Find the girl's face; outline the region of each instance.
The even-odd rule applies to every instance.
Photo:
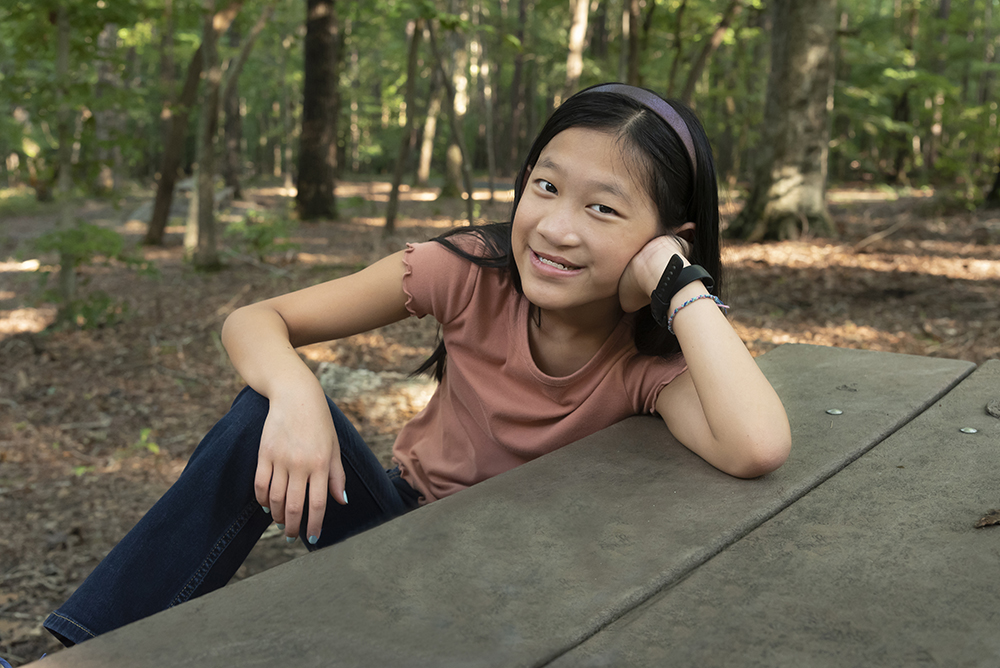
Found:
[[[614,136],[606,132],[584,128],[570,128],[556,135],[542,151],[535,165],[527,173],[522,196],[514,216],[512,231],[512,248],[525,296],[541,310],[589,320],[595,317],[617,317],[620,313],[618,290],[619,279],[633,256],[648,242],[660,233],[656,208],[645,188],[640,183],[641,171],[624,159]]]

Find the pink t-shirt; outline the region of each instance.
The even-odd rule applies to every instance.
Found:
[[[441,325],[447,352],[446,374],[428,405],[401,430],[393,447],[393,461],[401,467],[403,477],[430,503],[587,436],[632,415],[653,412],[658,392],[685,368],[682,357],[669,360],[639,354],[633,343],[632,318],[624,317],[600,350],[583,368],[566,377],[550,377],[538,369],[531,356],[528,340],[529,300],[515,291],[508,272],[476,266],[435,242],[410,245],[404,256],[406,307],[416,317],[432,315]]]

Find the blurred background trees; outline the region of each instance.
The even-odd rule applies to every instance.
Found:
[[[399,158],[401,182],[429,182],[461,197],[467,168],[477,181],[508,185],[540,122],[574,90],[606,80],[629,81],[690,102],[702,119],[716,152],[720,179],[739,200],[775,171],[760,165],[780,143],[773,133],[813,118],[811,148],[785,160],[780,170],[813,174],[812,182],[934,189],[964,207],[1000,202],[996,43],[1000,34],[1000,15],[993,0],[851,0],[799,3],[776,0],[336,0],[7,0],[0,10],[0,188],[32,188],[39,198],[114,197],[129,189],[161,190],[146,242],[159,244],[176,180],[195,174],[200,155],[210,149],[220,185],[268,182],[297,187],[301,218],[335,218],[332,180],[393,179]],[[761,212],[733,227],[741,235],[764,238],[825,232],[817,222],[760,226]],[[775,53],[787,54],[801,81],[813,81],[810,98],[786,76],[768,84]],[[784,12],[797,5],[822,6],[809,26],[789,29]],[[775,46],[789,35],[808,38],[799,56]],[[208,33],[213,47],[209,64],[202,46]],[[807,70],[824,67],[830,71],[814,81]]]

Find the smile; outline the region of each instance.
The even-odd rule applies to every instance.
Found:
[[[543,257],[539,256],[540,261],[545,264],[559,268],[565,270],[569,270],[573,268],[557,262],[548,259]]]
[[[532,250],[531,253],[533,258],[541,265],[555,268],[564,271],[576,271],[580,269],[579,267],[562,262],[556,260],[542,255]]]

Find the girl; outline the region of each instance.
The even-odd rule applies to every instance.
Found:
[[[657,412],[678,440],[713,465],[736,477],[756,477],[780,467],[791,448],[788,422],[781,403],[717,305],[720,274],[719,219],[714,165],[707,139],[692,112],[640,88],[607,83],[578,93],[556,110],[535,141],[517,177],[512,222],[458,230],[390,256],[352,275],[236,310],[224,323],[223,341],[235,367],[249,385],[195,451],[178,481],[44,625],[66,645],[74,644],[225,585],[272,520],[292,542],[299,534],[312,549],[325,546],[509,469],[634,414]],[[295,351],[298,346],[350,336],[409,317],[430,314],[442,324],[442,343],[420,370],[433,370],[440,384],[428,406],[401,430],[393,449],[395,467],[386,473]]]

